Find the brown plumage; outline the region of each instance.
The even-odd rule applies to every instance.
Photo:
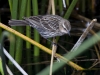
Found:
[[[27,18],[25,17],[24,16],[23,20],[9,20],[9,25],[14,26],[31,25],[30,26],[32,27],[36,29],[37,29],[41,36],[45,38],[49,38],[57,36],[61,36],[65,34],[69,34],[70,29],[71,31],[71,26],[69,21],[65,19],[64,19],[61,17],[57,15],[47,15],[41,16],[43,15],[39,15],[37,16],[32,16]]]

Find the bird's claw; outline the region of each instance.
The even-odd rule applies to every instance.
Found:
[[[55,58],[58,60],[56,61],[60,63],[60,59],[59,58]]]
[[[59,58],[55,56],[55,58],[58,60],[56,61],[60,63],[60,59]]]

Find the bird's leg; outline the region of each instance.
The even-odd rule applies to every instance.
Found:
[[[50,41],[52,40],[46,39],[48,41],[53,44],[52,45],[52,46],[55,45],[57,47],[58,44],[55,42]],[[60,62],[59,58],[54,54],[54,57],[58,60],[56,61]],[[55,51],[55,53],[56,53],[56,52]]]
[[[54,51],[53,49],[54,54],[53,52],[55,58],[55,54],[57,49],[57,43],[55,38],[53,38],[53,42],[52,46],[54,46]]]
[[[52,70],[54,57],[57,49],[57,46],[53,44],[52,47],[52,53],[51,57],[50,70],[50,75],[52,75]],[[56,43],[56,39],[54,37],[53,39],[53,43]]]
[[[50,41],[52,40],[46,39],[48,41],[53,45],[56,45],[57,47],[57,43]]]

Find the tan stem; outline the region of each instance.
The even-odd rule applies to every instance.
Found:
[[[53,64],[53,60],[56,52],[57,46],[53,44],[52,49],[51,61],[50,66],[50,75],[52,75],[52,70]],[[51,0],[52,8],[52,14],[55,15],[55,9],[54,0]],[[53,43],[56,43],[56,41],[54,37],[53,39]]]
[[[47,14],[50,14],[51,10],[51,6],[52,6],[51,0],[49,0],[48,11],[47,9]]]

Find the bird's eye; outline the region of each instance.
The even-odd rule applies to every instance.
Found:
[[[45,20],[47,20],[46,16],[44,19]]]
[[[62,25],[65,31],[66,30],[67,32],[67,28],[63,22],[63,25]]]
[[[65,27],[63,28],[66,30],[67,30]]]

